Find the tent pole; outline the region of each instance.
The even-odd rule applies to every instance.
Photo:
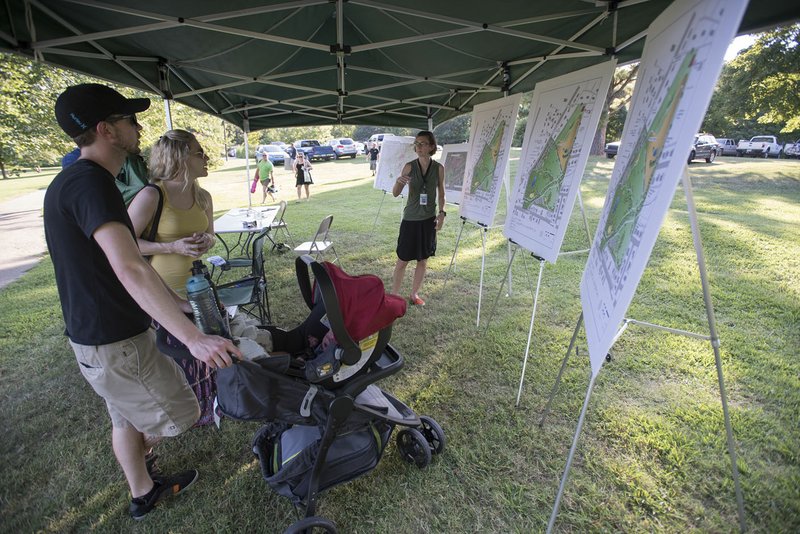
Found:
[[[251,208],[252,206],[252,200],[250,190],[251,181],[250,176],[250,167],[249,148],[249,144],[248,135],[250,131],[249,124],[249,120],[246,116],[243,120],[244,141],[244,152],[246,163],[246,177],[245,184],[247,192],[248,198],[248,207]]]
[[[170,100],[167,98],[163,98],[164,105],[164,109],[166,126],[167,130],[172,130],[173,126],[171,114]]]

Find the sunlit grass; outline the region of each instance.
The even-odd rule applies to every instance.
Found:
[[[324,494],[317,512],[336,521],[342,532],[385,533],[494,532],[542,532],[547,523],[588,382],[589,367],[583,333],[570,357],[549,417],[542,428],[537,426],[580,312],[578,286],[587,254],[563,257],[545,269],[520,409],[514,407],[539,264],[520,250],[512,266],[513,293],[502,293],[489,330],[483,330],[507,267],[507,247],[500,228],[487,232],[481,330],[475,328],[482,252],[480,232],[469,224],[464,228],[453,273],[446,275],[461,223],[452,207],[422,292],[428,304],[424,309],[412,308],[395,325],[392,342],[406,359],[406,368],[380,385],[442,424],[448,436],[448,450],[423,472],[400,461],[392,444],[375,472]],[[168,472],[196,465],[202,478],[192,491],[167,504],[139,525],[127,518],[127,489],[110,450],[106,409],[80,375],[66,341],[49,258],[0,293],[0,370],[4,427],[1,450],[0,519],[1,531],[280,532],[296,519],[291,505],[266,487],[249,447],[258,424],[224,421],[221,429],[196,430],[160,445],[161,467]],[[797,532],[800,528],[800,427],[796,422],[800,404],[800,261],[800,161],[724,158],[713,164],[690,165],[716,314],[748,524],[754,532]],[[734,532],[738,526],[713,353],[707,342],[631,326],[619,341],[597,382],[556,527],[564,532]],[[295,203],[294,178],[277,168],[278,198],[290,201],[286,217],[296,241],[308,239],[324,215],[334,214],[332,237],[348,273],[375,273],[389,284],[402,203],[374,189],[364,158],[316,164],[310,202]],[[628,315],[633,318],[707,334],[708,330],[685,203],[679,189]],[[272,312],[278,324],[292,327],[307,316],[295,282],[292,254],[266,255]],[[235,160],[202,181],[213,194],[217,214],[248,204],[244,160]],[[592,157],[581,187],[591,232],[595,231],[614,161]],[[577,206],[562,249],[574,250],[586,247],[586,235]],[[0,182],[0,196],[22,194],[24,186],[11,193]]]

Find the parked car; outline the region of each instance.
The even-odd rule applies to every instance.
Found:
[[[258,145],[255,156],[257,161],[261,159],[262,154],[266,153],[270,162],[274,164],[283,165],[285,157],[287,157],[286,153],[278,146],[270,144],[268,145]]]
[[[366,152],[366,143],[365,143],[357,141],[355,143],[357,151],[357,154],[365,154]]]
[[[368,145],[373,143],[377,144],[378,148],[380,148],[385,137],[389,137],[394,136],[394,134],[388,133],[381,133],[377,134],[373,134],[368,141]]]
[[[613,159],[617,155],[620,145],[620,141],[616,141],[605,144],[604,151],[608,159]]]
[[[691,163],[695,159],[704,159],[708,163],[713,162],[717,154],[717,149],[718,147],[716,138],[712,135],[708,134],[696,134],[688,157],[688,163]]]
[[[355,158],[357,151],[356,143],[350,138],[337,138],[329,140],[327,144],[331,146],[337,159],[346,156],[353,158]]]
[[[736,156],[737,154],[736,149],[737,145],[737,141],[733,139],[727,138],[717,138],[717,146],[718,144],[717,153],[718,156]]]
[[[777,158],[783,156],[783,148],[778,142],[776,136],[766,135],[752,137],[749,141],[741,140],[737,146],[737,154],[741,157],[747,155],[757,157],[762,157],[766,158],[773,157]]]
[[[323,145],[317,140],[310,140],[298,140],[293,143],[296,149],[303,152],[309,161],[323,159],[326,161],[333,159],[336,157],[332,147],[329,145]]]
[[[270,145],[274,145],[279,147],[279,148],[285,152],[288,148],[288,146],[285,142],[279,141],[274,141],[269,143]]]
[[[800,158],[800,139],[798,139],[794,142],[786,143],[783,148],[783,154],[785,158]]]

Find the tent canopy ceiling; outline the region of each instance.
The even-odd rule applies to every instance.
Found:
[[[305,0],[281,2],[258,0],[205,1],[201,0],[5,0],[0,15],[0,49],[35,57],[49,63],[158,94],[222,118],[241,127],[248,118],[250,129],[338,123],[426,128],[430,117],[435,125],[471,110],[474,105],[509,94],[529,91],[540,81],[607,60],[613,54],[622,63],[640,58],[648,25],[669,5],[670,0],[506,0],[491,2],[472,0]],[[751,2],[738,33],[762,30],[800,18],[798,2]]]

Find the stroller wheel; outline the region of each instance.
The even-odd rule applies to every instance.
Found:
[[[420,469],[425,468],[431,461],[431,448],[424,436],[419,430],[412,428],[406,428],[397,433],[397,444],[399,452],[405,461],[415,464]]]
[[[324,532],[334,534],[338,533],[334,522],[325,518],[317,516],[311,516],[298,521],[285,530],[283,534],[311,534],[315,532]],[[321,531],[316,529],[323,529]]]
[[[446,440],[444,432],[440,425],[433,419],[427,416],[420,416],[421,423],[420,430],[430,447],[432,455],[440,454],[445,449]]]

